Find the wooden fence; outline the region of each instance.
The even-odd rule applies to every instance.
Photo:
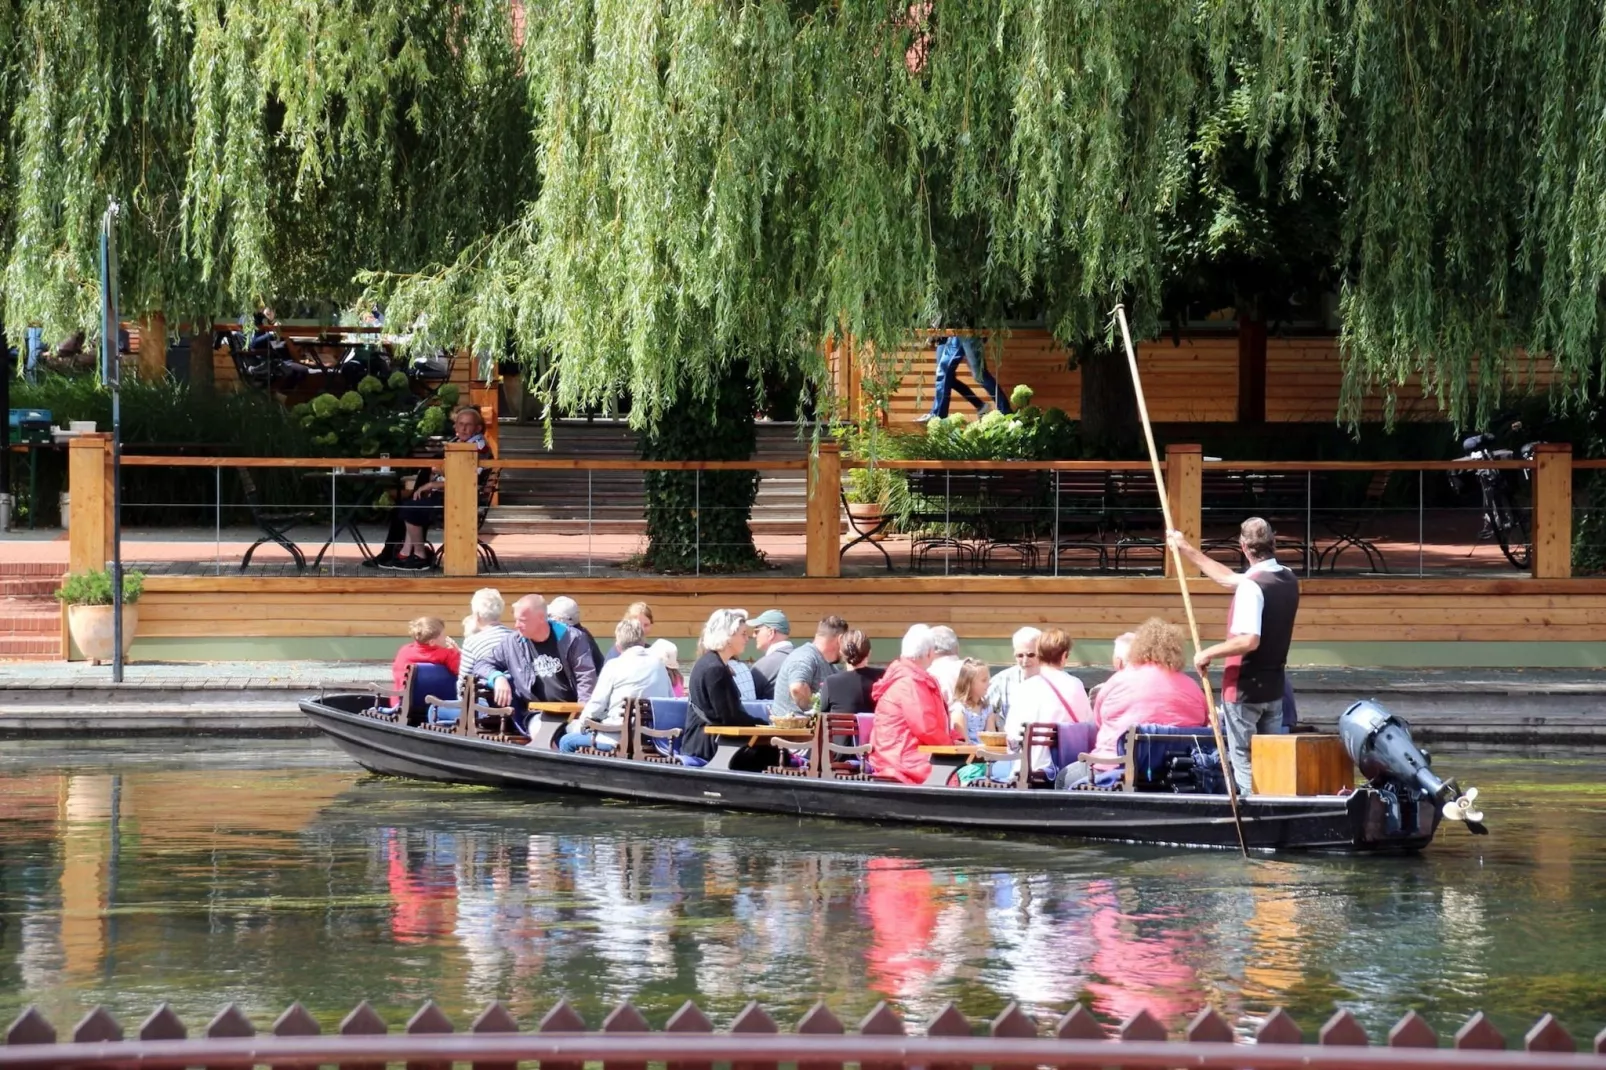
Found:
[[[1592,1051],[1580,1053],[1574,1037],[1549,1014],[1529,1028],[1515,1052],[1482,1011],[1458,1028],[1448,1046],[1414,1010],[1393,1026],[1379,1048],[1349,1011],[1338,1011],[1310,1037],[1283,1009],[1236,1029],[1213,1008],[1201,1009],[1176,1041],[1148,1011],[1141,1011],[1110,1032],[1079,1004],[1058,1019],[1047,1034],[1014,1003],[990,1021],[974,1022],[950,1002],[916,1033],[883,1002],[858,1022],[854,1033],[821,1002],[804,1014],[788,1034],[757,1003],[750,1003],[721,1034],[697,1004],[687,1001],[657,1032],[628,1001],[607,1014],[595,1033],[567,1001],[559,1001],[527,1034],[501,1002],[490,1003],[463,1032],[430,1000],[409,1018],[398,1036],[365,1000],[330,1033],[298,1002],[282,1012],[264,1035],[235,1004],[224,1007],[195,1038],[166,1002],[155,1009],[130,1037],[109,1012],[97,1006],[64,1036],[33,1007],[24,1011],[7,1030],[0,1067],[70,1067],[300,1066],[429,1060],[431,1067],[461,1062],[507,1070],[520,1061],[536,1061],[554,1070],[578,1070],[584,1062],[640,1070],[651,1060],[684,1070],[706,1070],[713,1063],[731,1063],[739,1070],[766,1070],[785,1063],[816,1070],[852,1063],[881,1070],[897,1067],[1102,1067],[1347,1070],[1430,1067],[1606,1070],[1606,1030],[1594,1038]]]

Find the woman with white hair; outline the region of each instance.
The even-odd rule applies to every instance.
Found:
[[[497,648],[505,638],[514,633],[502,623],[505,606],[504,598],[496,588],[481,588],[471,596],[470,611],[477,623],[472,635],[467,635],[462,646],[460,677],[483,682],[488,673],[481,672],[478,667],[481,660]]]
[[[600,668],[604,663],[603,653],[595,638],[581,623],[580,607],[572,597],[560,596],[548,603],[548,618],[563,624],[569,629],[577,633],[592,654],[594,664]]]
[[[870,692],[875,705],[870,758],[876,776],[911,784],[922,784],[931,771],[930,760],[918,750],[922,746],[946,745],[954,742],[947,705],[937,681],[928,670],[936,654],[932,628],[918,623],[909,629],[902,641],[900,658],[892,663]]]
[[[746,614],[740,610],[722,609],[711,614],[704,626],[701,637],[702,653],[692,668],[687,689],[688,708],[681,743],[682,762],[688,765],[703,765],[714,755],[718,744],[703,731],[708,726],[750,726],[765,723],[745,711],[728,662],[743,652],[750,638]],[[761,771],[780,762],[778,750],[771,745],[745,746],[732,759],[731,768],[744,771]]]

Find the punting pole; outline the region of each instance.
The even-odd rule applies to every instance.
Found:
[[[1169,534],[1174,528],[1169,501],[1141,381],[1139,369],[1123,306],[1119,304],[1114,309],[1121,330],[1149,457],[1159,496],[1167,542],[1174,562],[1183,605],[1195,651],[1202,649],[1199,629],[1191,600],[1184,563],[1180,550],[1170,542]],[[1208,672],[1200,675],[1207,706],[1208,717],[1221,762],[1235,828],[1242,853],[1247,858],[1247,849],[1229,754],[1224,742]]]

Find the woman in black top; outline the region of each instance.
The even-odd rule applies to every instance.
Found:
[[[681,754],[707,762],[717,750],[716,741],[702,730],[709,726],[749,726],[767,723],[749,714],[743,707],[740,693],[727,662],[741,653],[747,646],[749,635],[745,614],[734,610],[716,610],[705,625],[702,636],[703,653],[693,666],[687,688],[688,709],[681,744]],[[730,768],[743,771],[762,771],[781,762],[778,749],[768,744],[743,747],[732,759]]]
[[[860,630],[852,629],[843,635],[841,643],[842,660],[851,668],[827,677],[820,689],[821,709],[823,713],[871,713],[875,707],[870,695],[871,686],[882,677],[886,669],[867,667],[871,651],[870,641]]]

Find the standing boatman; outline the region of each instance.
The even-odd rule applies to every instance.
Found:
[[[1250,565],[1241,575],[1202,553],[1177,531],[1168,532],[1169,541],[1209,578],[1234,590],[1226,641],[1197,651],[1194,666],[1204,675],[1215,658],[1226,658],[1222,686],[1221,720],[1230,753],[1232,770],[1240,796],[1252,792],[1250,740],[1256,733],[1279,734],[1286,730],[1282,722],[1286,663],[1299,602],[1299,583],[1294,573],[1276,561],[1274,530],[1264,518],[1252,517],[1240,524],[1239,548]]]

